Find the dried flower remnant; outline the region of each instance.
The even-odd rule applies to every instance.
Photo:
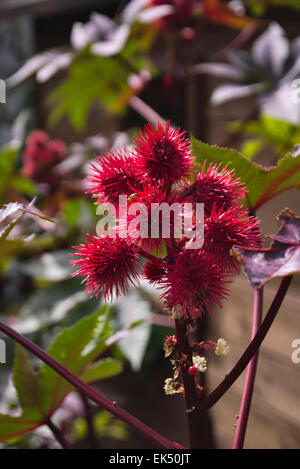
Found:
[[[204,373],[207,371],[207,358],[203,356],[195,355],[194,355],[192,359],[193,361],[193,365],[199,372]]]
[[[183,393],[184,391],[183,386],[177,381],[172,378],[167,378],[165,381],[164,390],[166,395],[170,395],[178,393]]]
[[[223,338],[219,338],[217,342],[217,345],[215,350],[215,354],[219,356],[225,356],[229,353],[230,347],[227,343]]]
[[[171,336],[167,336],[164,343],[165,356],[166,358],[170,356],[174,350],[174,349],[176,345],[176,339],[175,335]]]

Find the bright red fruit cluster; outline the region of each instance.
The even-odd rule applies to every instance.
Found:
[[[67,155],[67,149],[64,143],[60,140],[51,140],[45,132],[39,130],[35,130],[29,135],[26,142],[26,146],[23,155],[23,161],[24,167],[23,171],[26,176],[38,182],[52,182],[54,177],[53,170],[54,166],[62,160]]]
[[[158,238],[151,238],[151,230],[148,238],[136,236],[134,229],[128,233],[127,238],[121,238],[116,232],[114,238],[96,234],[88,234],[84,242],[75,248],[74,256],[79,258],[71,262],[79,269],[73,275],[83,275],[89,293],[94,296],[103,293],[105,298],[111,298],[114,293],[118,295],[127,291],[131,283],[136,283],[141,269],[144,277],[160,288],[167,307],[173,312],[189,319],[200,317],[214,305],[220,305],[221,300],[229,293],[226,286],[234,274],[238,273],[238,262],[232,254],[232,247],[241,247],[256,248],[260,246],[260,233],[257,219],[248,215],[241,203],[247,193],[241,182],[232,172],[217,165],[204,166],[197,170],[192,154],[189,141],[179,129],[172,129],[169,123],[165,125],[160,124],[155,128],[148,124],[134,141],[134,148],[110,152],[99,157],[91,165],[91,172],[88,177],[89,191],[96,199],[96,204],[111,203],[117,207],[118,197],[123,194],[129,197],[128,210],[133,202],[147,208],[153,203],[160,204],[189,203],[193,211],[196,203],[204,203],[204,243],[201,248],[189,249],[190,240],[183,237],[178,239],[172,231],[170,237],[164,238],[160,230]],[[149,225],[152,212],[145,210],[145,216]],[[163,256],[155,257],[154,250],[164,252]],[[146,263],[142,262],[142,258],[147,259]]]

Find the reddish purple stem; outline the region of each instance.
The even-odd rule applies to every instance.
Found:
[[[258,350],[269,330],[277,314],[292,280],[292,276],[288,276],[283,278],[271,305],[259,329],[251,342],[234,367],[219,385],[207,396],[203,399],[199,405],[199,410],[208,409],[218,402],[221,398],[238,378],[247,366]]]
[[[84,382],[31,341],[0,321],[0,330],[31,352],[55,371],[67,381],[91,400],[106,410],[113,414],[117,418],[122,420],[154,443],[157,447],[167,449],[184,449],[184,447],[176,443],[169,440],[155,431],[151,428],[143,423],[135,417],[117,405],[117,403],[111,401],[88,385]],[[47,420],[45,423],[48,424]]]
[[[258,350],[248,365],[242,398],[233,445],[233,449],[242,449],[243,447],[248,421],[251,404],[254,388],[255,379],[258,360],[259,350]],[[262,288],[254,290],[253,313],[252,326],[251,341],[255,337],[260,327],[262,319],[263,299],[263,286]]]

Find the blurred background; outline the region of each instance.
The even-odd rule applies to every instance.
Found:
[[[0,104],[0,205],[15,201],[26,204],[35,197],[35,207],[47,216],[56,220],[56,224],[25,217],[17,228],[16,239],[2,255],[0,262],[1,317],[45,349],[62,329],[99,308],[102,301],[88,298],[78,280],[70,278],[69,251],[81,238],[81,233],[97,223],[94,203],[85,193],[85,176],[88,163],[95,155],[130,143],[137,130],[148,121],[156,123],[160,116],[205,142],[236,148],[257,163],[266,166],[275,165],[281,156],[294,150],[300,139],[299,108],[290,97],[300,84],[300,0],[229,1],[209,0],[135,0],[129,1],[109,0],[0,0],[0,77],[6,84],[6,102]],[[141,287],[115,303],[112,324],[116,331],[143,320],[108,352],[123,363],[122,373],[96,384],[100,391],[170,439],[187,444],[184,400],[177,396],[166,396],[163,389],[164,381],[171,373],[170,363],[165,359],[162,346],[165,336],[172,334],[171,324],[155,291],[142,283]],[[299,281],[297,277],[261,350],[252,408],[246,439],[245,448],[300,448],[300,409],[299,402],[300,366],[291,361],[291,342],[300,337],[299,314]],[[243,272],[233,283],[231,299],[202,322],[203,339],[225,338],[230,345],[229,356],[210,359],[206,385],[213,389],[232,367],[248,343],[251,329],[252,291]],[[148,448],[151,444],[121,423],[72,392],[56,415],[56,421],[78,447],[89,447],[91,440],[99,448]],[[211,413],[214,447],[231,448],[244,379],[244,373]],[[257,212],[265,234],[274,233],[280,225],[274,217],[287,206],[299,214],[299,193],[294,189],[273,199]],[[12,343],[7,338],[7,363],[0,365],[0,412],[5,413],[18,408],[10,378],[14,354]],[[34,448],[55,447],[56,443],[48,429],[41,428],[1,447]],[[278,283],[274,280],[265,286],[265,311],[271,302]],[[92,417],[93,430],[88,424]]]

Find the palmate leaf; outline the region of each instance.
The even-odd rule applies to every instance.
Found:
[[[257,288],[261,287],[273,278],[282,277],[298,273],[300,272],[300,217],[296,216],[290,209],[285,209],[276,217],[282,224],[279,230],[276,234],[271,236],[272,242],[270,250],[264,251],[250,251],[239,249],[245,270],[252,285]]]
[[[283,192],[293,188],[300,189],[300,155],[296,156],[289,154],[279,159],[277,166],[266,168],[254,163],[240,153],[234,150],[216,146],[210,146],[192,137],[192,149],[197,163],[202,164],[206,161],[209,163],[221,163],[229,169],[233,169],[238,177],[239,177],[246,187],[248,191],[248,205],[250,209],[255,210],[259,208],[268,201]]]
[[[85,128],[89,112],[93,104],[99,103],[107,109],[116,113],[120,113],[124,112],[128,101],[132,95],[132,90],[128,83],[128,78],[131,73],[133,68],[138,73],[147,62],[147,68],[149,67],[146,59],[138,53],[141,46],[137,40],[131,39],[117,57],[100,57],[91,53],[88,48],[81,51],[76,56],[69,69],[69,73],[67,79],[60,85],[56,88],[49,98],[49,103],[54,106],[49,119],[49,125],[55,124],[60,120],[62,116],[67,115],[71,123],[77,130],[81,131]]]
[[[52,415],[69,392],[73,389],[71,385],[44,363],[38,372],[34,372],[26,351],[17,345],[13,376],[13,380],[22,410],[21,416],[15,417],[7,415],[0,415],[0,441],[8,441],[31,431],[44,423],[46,418]],[[110,321],[111,308],[104,306],[97,312],[82,319],[72,327],[61,332],[49,349],[49,354],[83,380],[89,382],[109,377],[119,373],[122,369],[121,364],[118,360],[112,359],[99,360],[93,363],[107,348],[106,341],[111,334]]]

